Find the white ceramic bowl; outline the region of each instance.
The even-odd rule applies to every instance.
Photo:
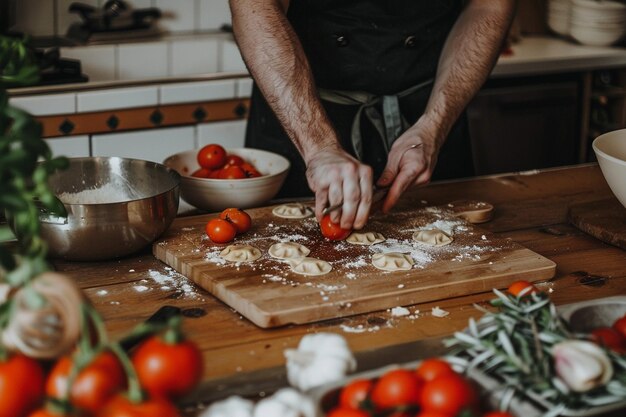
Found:
[[[246,208],[259,207],[273,198],[278,192],[286,179],[290,166],[290,162],[282,156],[266,151],[249,148],[236,148],[234,149],[227,149],[227,153],[237,155],[255,166],[262,175],[261,177],[229,180],[225,179],[209,179],[192,177],[191,173],[200,168],[196,158],[199,149],[191,150],[172,155],[165,159],[164,165],[177,171],[181,176],[180,193],[183,200],[195,207],[203,210],[217,212],[229,207]]]
[[[619,201],[626,207],[626,129],[622,129],[606,133],[596,138],[593,142],[592,146],[597,158],[603,174],[609,186]]]
[[[572,23],[570,27],[570,35],[579,42],[584,45],[595,46],[608,46],[614,44],[624,36],[624,28],[619,29],[605,30],[597,28],[582,26]]]

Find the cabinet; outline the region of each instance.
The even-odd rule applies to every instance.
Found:
[[[485,85],[470,105],[467,112],[472,145],[473,161],[478,175],[537,169],[578,163],[580,159],[580,126],[582,78],[577,74],[560,76],[519,78],[508,80],[492,80]]]

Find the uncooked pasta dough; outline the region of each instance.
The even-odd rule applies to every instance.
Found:
[[[261,257],[261,252],[258,248],[248,245],[230,245],[220,252],[220,256],[227,261],[232,262],[253,262]]]
[[[453,240],[453,238],[441,230],[439,229],[430,229],[426,230],[419,230],[413,234],[413,240],[420,243],[432,246],[442,246],[450,244]]]
[[[273,214],[279,217],[291,219],[299,219],[311,217],[314,213],[313,209],[305,204],[299,203],[288,203],[275,207],[272,211]]]
[[[382,270],[389,271],[410,270],[413,266],[414,262],[410,255],[402,253],[396,252],[389,252],[387,253],[377,253],[372,256],[372,264],[377,268]]]
[[[279,259],[292,259],[301,258],[307,256],[311,251],[305,246],[295,242],[281,242],[273,244],[269,249],[268,252],[272,257]]]
[[[380,243],[387,239],[380,233],[376,232],[353,232],[346,238],[346,242],[357,245],[371,245],[375,244]]]
[[[328,273],[332,270],[332,266],[327,262],[323,260],[315,258],[309,257],[302,258],[291,260],[291,270],[296,273],[304,275],[323,275]]]

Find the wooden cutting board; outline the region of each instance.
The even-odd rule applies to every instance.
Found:
[[[621,248],[626,250],[626,209],[616,198],[612,198],[573,205],[569,208],[568,217],[571,223],[578,228],[604,242]]]
[[[488,291],[494,288],[505,288],[512,282],[519,279],[534,281],[549,279],[555,275],[555,263],[511,241],[501,239],[455,216],[453,212],[440,208],[424,208],[384,215],[378,214],[371,218],[365,231],[377,231],[387,237],[387,241],[370,247],[326,240],[321,235],[315,218],[296,220],[278,218],[271,213],[273,207],[246,210],[252,216],[253,226],[250,231],[237,237],[233,243],[254,245],[263,252],[262,258],[251,264],[236,264],[220,262],[219,253],[226,245],[213,244],[205,235],[204,226],[213,215],[208,215],[176,219],[164,237],[154,244],[153,252],[155,256],[202,287],[260,327],[266,328],[295,323],[299,324]],[[300,275],[291,271],[289,265],[272,258],[266,252],[273,243],[289,240],[303,244],[312,251],[309,255],[332,263],[333,270],[326,275],[316,277]],[[417,262],[410,271],[384,272],[371,265],[371,255],[379,251],[396,251],[409,253]],[[437,227],[453,234],[454,240],[451,244],[438,248],[412,242],[411,237],[416,229]]]

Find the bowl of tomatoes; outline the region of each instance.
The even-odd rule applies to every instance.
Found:
[[[259,207],[276,196],[286,179],[290,166],[290,162],[282,156],[271,152],[250,148],[239,148],[225,149],[219,145],[211,144],[199,149],[189,150],[172,155],[165,159],[164,165],[177,171],[181,176],[180,192],[182,200],[199,209],[212,212],[221,211],[229,207],[248,208]]]

